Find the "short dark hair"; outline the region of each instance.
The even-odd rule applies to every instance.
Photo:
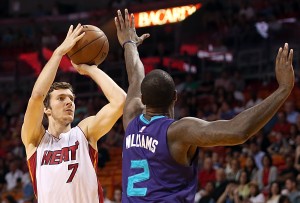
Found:
[[[273,165],[273,161],[271,155],[268,153],[267,153],[263,156],[262,160],[262,162],[264,158],[267,158],[269,162],[269,165],[272,166]]]
[[[55,91],[53,90],[64,89],[69,89],[74,95],[73,89],[71,85],[72,84],[70,84],[66,82],[54,82],[51,86],[44,100],[44,104],[45,108],[49,108],[50,106],[50,96],[51,92]]]
[[[162,70],[158,69],[156,69],[147,74],[143,80],[141,86],[141,90],[143,101],[143,102],[146,106],[157,107],[168,107],[172,102],[174,98],[175,86],[175,84],[171,76],[166,72]]]
[[[288,202],[291,203],[291,202],[288,196],[286,195],[280,195],[280,197],[278,201],[278,203],[284,203]],[[296,199],[297,199],[297,198],[296,197]]]

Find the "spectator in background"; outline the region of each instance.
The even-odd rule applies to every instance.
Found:
[[[6,183],[6,189],[9,191],[13,189],[17,184],[17,180],[22,178],[23,174],[23,173],[18,167],[18,163],[16,159],[9,164],[9,171],[6,175],[5,177]]]
[[[292,124],[290,130],[289,136],[287,137],[287,141],[290,145],[290,146],[294,148],[296,147],[295,144],[296,137],[299,133],[300,135],[300,132],[296,124]]]
[[[278,181],[282,184],[284,184],[284,181],[288,179],[288,178],[295,179],[296,179],[299,173],[297,169],[294,166],[294,160],[293,156],[286,156],[285,159],[285,164],[284,168],[280,171],[278,175],[277,180]]]
[[[221,75],[217,78],[216,77],[214,86],[216,90],[218,87],[222,87],[223,88],[227,91],[229,87],[231,81],[230,80],[229,73],[226,71],[222,71]]]
[[[226,174],[224,169],[223,168],[220,168],[216,169],[216,176],[215,185],[214,189],[215,188],[212,195],[213,195],[214,200],[217,201],[222,194],[225,190],[229,182],[228,181],[226,178]]]
[[[34,192],[32,183],[30,179],[30,175],[26,163],[23,163],[23,167],[22,172],[23,170],[22,182],[22,186],[23,200],[29,201],[33,201],[34,199]]]
[[[298,110],[297,112],[295,108],[295,103],[292,101],[286,101],[284,105],[284,112],[286,113],[286,117],[287,121],[291,124],[295,124],[297,122],[297,118],[299,114]]]
[[[262,159],[265,154],[265,152],[261,150],[261,145],[257,143],[257,141],[258,140],[254,139],[250,141],[250,147],[249,145],[250,151],[250,155],[254,157],[255,163],[258,169],[262,169],[263,167],[262,163]]]
[[[207,183],[207,182],[212,181],[214,182],[216,179],[216,172],[214,168],[213,167],[213,163],[211,157],[205,157],[203,165],[203,168],[199,171],[198,175],[198,179],[201,188],[204,188]]]
[[[277,117],[277,121],[273,127],[272,130],[274,132],[278,132],[282,134],[285,138],[289,136],[291,125],[292,124],[288,122],[287,119],[286,113],[283,111],[279,111],[276,116]]]
[[[229,120],[233,118],[236,114],[231,106],[232,105],[228,103],[230,102],[224,101],[223,101],[218,111],[218,119],[225,120]]]
[[[277,132],[273,131],[269,134],[269,139],[271,143],[267,149],[267,151],[270,155],[274,156],[275,155],[282,156],[286,154],[289,154],[287,153],[289,150],[289,144],[287,141],[286,137],[283,136],[281,132]]]
[[[248,1],[242,1],[241,3],[241,7],[239,13],[240,16],[244,16],[247,21],[249,21],[253,20],[253,19],[255,16],[255,11],[250,2]]]
[[[217,169],[222,167],[221,158],[218,152],[213,151],[212,153],[212,157],[213,167],[216,171]]]
[[[246,159],[244,170],[246,171],[248,178],[249,176],[250,181],[252,181],[256,180],[257,174],[258,169],[257,168],[255,161],[253,157],[248,155],[248,157]]]
[[[6,182],[5,177],[8,172],[8,168],[6,167],[5,160],[4,158],[0,158],[0,194],[2,190],[6,188],[4,188],[6,184]]]
[[[114,191],[113,198],[113,199],[112,203],[121,203],[122,197],[122,191],[120,187],[116,187]]]
[[[226,173],[226,176],[227,180],[232,181],[238,181],[241,173],[240,167],[240,163],[238,159],[234,158],[230,160],[230,165],[229,163],[230,168],[229,169]]]
[[[263,168],[258,170],[257,175],[257,183],[259,187],[259,189],[265,192],[269,191],[270,184],[276,180],[278,175],[278,171],[276,166],[273,166],[273,164],[271,156],[269,154],[265,154],[263,157],[262,162]]]
[[[278,201],[278,203],[292,203],[288,197],[289,196],[283,195],[281,195]]]
[[[225,190],[219,198],[218,197],[217,203],[235,203],[235,193],[237,190],[238,184],[234,182],[228,184]]]
[[[214,102],[219,106],[221,106],[224,101],[226,101],[227,93],[225,89],[223,88],[225,87],[216,87],[214,90],[214,99],[213,103]]]
[[[10,5],[10,15],[15,18],[19,17],[19,16],[21,13],[22,9],[21,5],[21,1],[19,0],[11,0]]]
[[[208,181],[205,187],[202,191],[200,199],[197,203],[215,203],[215,201],[212,196],[214,189],[214,182],[210,181]]]
[[[273,182],[272,181],[270,188],[269,195],[268,193],[268,198],[266,203],[278,203],[280,197],[281,189],[279,182],[275,182],[277,181]]]
[[[250,192],[250,189],[249,184],[250,180],[248,175],[246,171],[244,170],[242,170],[239,177],[237,192],[239,197],[239,199],[243,200],[247,200],[249,196]]]
[[[299,173],[300,171],[300,135],[299,133],[296,137],[295,142],[296,147],[295,152],[294,166],[298,171]]]
[[[258,94],[256,93],[258,93],[256,89],[255,90],[253,89],[251,90],[250,91],[250,98],[246,104],[246,109],[250,108],[256,105],[257,104],[259,104],[262,100],[259,96],[258,98]]]
[[[249,187],[250,185],[250,192],[249,199],[251,203],[265,203],[265,199],[264,195],[259,189],[259,188],[258,184],[254,182],[250,182]]]
[[[16,182],[17,182],[15,187],[11,190],[10,191],[9,193],[19,202],[19,201],[23,201],[23,186],[22,179],[20,178],[18,178]]]
[[[6,195],[7,196],[4,196],[3,200],[2,198],[2,203],[18,203],[12,195]]]
[[[300,192],[297,188],[297,184],[296,179],[290,178],[288,178],[285,182],[285,188],[282,192],[283,195],[287,195],[288,197],[291,202],[292,203],[299,203],[300,201]]]
[[[300,130],[300,113],[297,117],[296,121],[296,125],[299,132]]]
[[[113,203],[107,196],[107,190],[104,186],[103,188],[103,196],[104,202],[102,203]]]
[[[234,84],[235,88],[238,92],[243,92],[245,88],[246,84],[244,83],[246,83],[244,78],[240,71],[239,70],[235,70],[232,79],[231,77],[231,82]]]

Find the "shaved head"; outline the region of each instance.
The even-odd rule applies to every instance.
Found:
[[[147,106],[154,107],[167,107],[171,104],[175,97],[175,84],[171,76],[166,72],[162,70],[157,69],[153,71],[152,71],[146,75],[141,85],[141,90],[143,103]]]

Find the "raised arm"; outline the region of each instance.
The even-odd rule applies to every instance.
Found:
[[[24,121],[21,134],[22,140],[26,149],[27,157],[29,158],[35,150],[36,147],[42,136],[45,131],[44,127],[42,126],[42,122],[44,111],[44,107],[43,102],[53,82],[57,72],[62,56],[66,54],[76,43],[79,40],[83,37],[84,33],[80,34],[82,30],[82,27],[79,23],[75,29],[73,29],[73,26],[70,26],[66,37],[62,44],[56,49],[50,59],[44,67],[42,71],[37,79],[33,88],[31,96],[29,100],[25,114]]]
[[[128,78],[129,85],[127,93],[127,96],[124,109],[123,118],[123,125],[124,129],[126,129],[130,121],[138,114],[142,113],[144,106],[141,101],[141,83],[145,75],[144,71],[144,67],[140,59],[138,51],[137,46],[142,43],[144,39],[148,38],[151,35],[147,34],[144,34],[140,37],[137,36],[135,28],[134,19],[134,15],[132,14],[129,16],[127,8],[125,11],[124,20],[122,14],[120,10],[117,11],[117,17],[115,17],[115,24],[116,26],[118,39],[120,44],[124,50],[124,54],[126,67]]]
[[[261,129],[274,115],[288,97],[294,85],[294,73],[292,64],[293,56],[293,50],[289,50],[287,42],[283,48],[279,49],[276,60],[276,65],[275,69],[277,81],[279,85],[278,89],[259,104],[242,112],[232,119],[227,121],[222,120],[220,121],[208,122],[195,118],[185,118],[178,121],[171,126],[170,131],[171,137],[179,139],[182,142],[188,145],[206,146],[229,145],[234,145],[243,143]]]
[[[83,64],[79,65],[73,64],[73,65],[78,72],[83,75],[86,75],[92,78],[102,90],[107,99],[109,103],[104,106],[95,116],[91,116],[81,121],[78,125],[84,132],[92,146],[96,148],[96,144],[99,139],[110,130],[122,114],[126,96],[126,94],[106,73],[101,70],[95,65],[90,66]]]

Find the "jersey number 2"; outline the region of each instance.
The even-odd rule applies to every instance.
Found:
[[[127,194],[129,196],[145,196],[147,192],[147,188],[134,188],[134,184],[140,182],[150,179],[149,168],[147,160],[143,159],[144,160],[132,160],[131,163],[131,168],[143,168],[144,170],[144,171],[135,175],[128,177]]]
[[[77,171],[78,167],[78,163],[74,163],[76,164],[69,164],[68,166],[68,170],[72,170],[72,171],[66,183],[68,183],[72,182],[73,179]]]

